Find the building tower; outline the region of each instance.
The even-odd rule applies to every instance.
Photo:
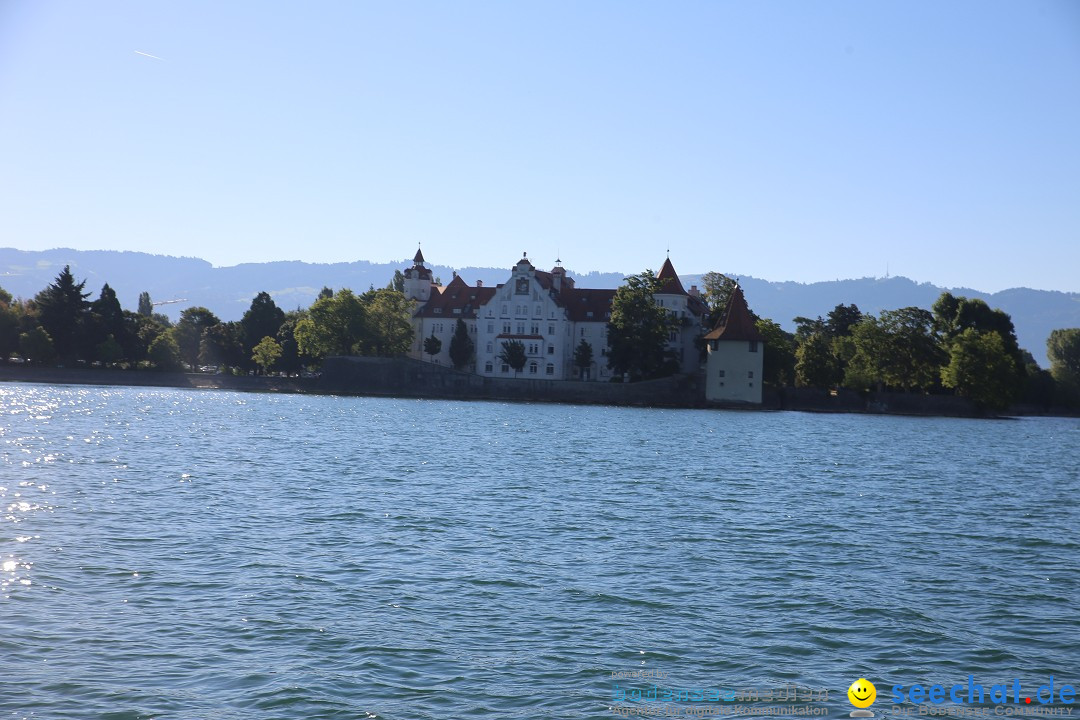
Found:
[[[726,311],[713,330],[703,336],[707,344],[706,400],[726,402],[739,402],[760,404],[762,399],[763,339],[752,318],[741,287],[737,284],[730,297]]]
[[[403,272],[404,278],[404,294],[409,298],[425,304],[430,298],[432,282],[432,271],[424,266],[425,260],[419,247],[414,258],[414,265]]]

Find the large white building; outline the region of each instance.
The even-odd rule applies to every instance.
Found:
[[[449,347],[459,319],[463,321],[474,344],[475,356],[467,370],[491,377],[608,381],[613,375],[607,364],[607,326],[615,290],[578,288],[558,262],[550,272],[538,271],[524,255],[511,270],[507,281],[495,287],[486,287],[480,282],[470,286],[457,274],[446,286],[437,286],[422,254],[418,249],[412,266],[403,272],[405,295],[418,303],[413,318],[415,334],[410,357],[450,366]],[[686,291],[670,260],[666,259],[657,277],[664,282],[663,291],[653,298],[679,321],[669,337],[668,348],[679,362],[681,372],[694,373],[701,368],[700,353],[694,341],[703,334],[708,311],[695,286]],[[525,346],[527,361],[520,374],[499,359],[504,341],[518,340]],[[583,339],[593,348],[593,363],[583,371],[574,364],[574,352]],[[425,352],[424,342],[433,335],[441,341],[440,351],[433,355]]]

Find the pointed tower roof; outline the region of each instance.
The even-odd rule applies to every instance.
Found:
[[[657,278],[663,282],[662,294],[672,294],[685,295],[687,294],[669,258],[666,258],[664,263],[657,277]]]
[[[713,330],[703,337],[707,340],[758,341],[763,341],[763,337],[757,329],[746,302],[741,286],[737,285],[732,293],[725,313]]]
[[[423,265],[425,261],[422,253],[419,246],[417,252],[414,257],[414,264],[419,265]]]

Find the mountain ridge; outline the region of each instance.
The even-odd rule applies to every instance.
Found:
[[[174,320],[185,307],[204,305],[224,320],[238,320],[258,292],[267,291],[284,310],[309,306],[323,286],[364,291],[370,286],[383,287],[392,280],[394,270],[404,270],[412,261],[377,263],[364,260],[334,263],[310,263],[303,261],[274,261],[219,267],[197,257],[157,255],[135,251],[53,249],[35,252],[0,247],[0,286],[17,297],[30,298],[53,281],[64,265],[70,265],[78,281],[84,280],[95,298],[106,281],[115,290],[124,308],[135,309],[139,292],[148,291],[155,302],[184,299],[158,308]],[[992,294],[971,288],[947,288],[903,277],[846,279],[805,283],[767,280],[737,274],[754,312],[772,319],[789,331],[794,329],[793,317],[826,315],[835,305],[855,303],[864,313],[909,306],[930,307],[943,291],[982,300],[1011,314],[1020,343],[1045,367],[1046,338],[1053,329],[1080,326],[1080,293],[1012,287]],[[510,277],[509,267],[454,267],[429,263],[434,275],[448,283],[455,271],[471,284],[497,285]],[[582,287],[614,288],[621,284],[625,274],[599,271],[580,273],[567,271]],[[701,274],[680,274],[685,287],[700,283]]]

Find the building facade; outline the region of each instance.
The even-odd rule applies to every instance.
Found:
[[[436,285],[419,249],[410,268],[403,271],[405,295],[418,303],[412,319],[415,333],[410,357],[451,367],[449,348],[459,320],[463,323],[475,349],[474,359],[464,369],[484,376],[563,380],[610,381],[614,373],[607,365],[608,329],[615,289],[579,288],[558,261],[550,271],[538,271],[525,255],[513,266],[506,281],[494,287],[467,284],[458,274],[445,286]],[[695,373],[701,368],[701,354],[695,341],[704,334],[708,311],[695,286],[686,291],[670,260],[666,259],[657,277],[663,282],[662,291],[653,297],[676,321],[668,339],[668,351],[678,360],[681,373]],[[499,359],[505,341],[520,341],[526,350],[526,364],[519,373]],[[574,352],[583,340],[592,348],[592,364],[584,369],[574,363]],[[437,353],[427,353],[424,342],[434,335],[441,343]]]

